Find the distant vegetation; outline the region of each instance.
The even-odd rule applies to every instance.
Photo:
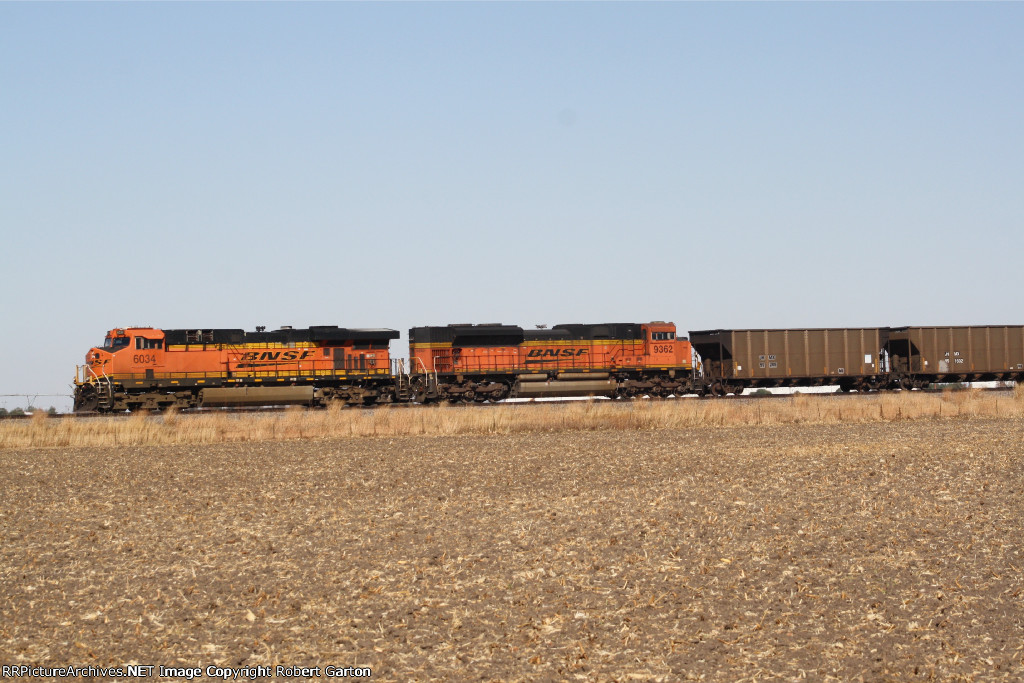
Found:
[[[41,408],[29,405],[24,409],[17,407],[9,411],[5,408],[0,407],[0,418],[9,416],[14,417],[19,417],[28,414],[34,415],[43,412]],[[58,414],[57,410],[54,406],[50,406],[45,412],[48,416],[54,416]]]

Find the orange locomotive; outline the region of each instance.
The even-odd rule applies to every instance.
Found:
[[[268,332],[262,327],[251,333],[239,329],[163,330],[148,327],[111,329],[102,346],[89,349],[85,365],[76,369],[75,412],[119,412],[125,410],[257,405],[321,405],[330,401],[358,404],[392,400],[395,392],[388,344],[400,334],[391,329],[348,329],[335,326],[322,326],[305,329],[284,328]]]
[[[685,338],[677,338],[674,323],[561,324],[549,329],[526,330],[522,327],[496,324],[413,328],[409,333],[413,399],[422,402],[438,400],[474,401],[497,400],[513,397],[566,396],[602,396],[625,398],[643,395],[666,396],[694,391],[691,346]]]

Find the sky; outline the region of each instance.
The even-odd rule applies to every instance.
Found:
[[[392,353],[406,356],[408,327],[470,322],[520,324],[674,321],[679,329],[998,324],[1024,324],[1020,293],[1024,286],[1024,4],[1020,3],[0,3],[0,284],[3,288],[0,394],[34,394],[37,405],[67,408],[76,363],[113,327],[240,328],[322,325],[393,328],[403,332]],[[0,407],[25,406],[26,398],[0,396]]]

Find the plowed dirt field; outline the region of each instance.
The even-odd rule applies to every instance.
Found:
[[[373,438],[115,449],[0,450],[0,664],[219,666],[290,665],[371,667],[374,680],[889,680],[893,679],[1020,680],[1024,675],[1024,558],[1021,534],[1024,505],[1024,422],[973,419],[856,425],[751,427],[488,436]]]

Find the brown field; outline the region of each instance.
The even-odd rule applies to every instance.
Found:
[[[269,664],[372,667],[374,680],[1008,680],[1024,678],[1024,580],[1020,525],[1024,499],[1024,427],[1019,398],[964,395],[893,404],[845,399],[744,402],[657,402],[610,408],[588,403],[531,412],[439,411],[361,411],[279,414],[273,435],[253,425],[220,427],[219,444],[186,418],[109,420],[137,432],[112,430],[88,438],[124,439],[121,446],[14,447],[6,424],[0,462],[0,664],[222,666]],[[312,438],[315,429],[346,420],[360,438]],[[13,426],[53,436],[63,423],[41,421]],[[175,425],[182,427],[179,444],[151,445],[156,433],[164,440]]]

